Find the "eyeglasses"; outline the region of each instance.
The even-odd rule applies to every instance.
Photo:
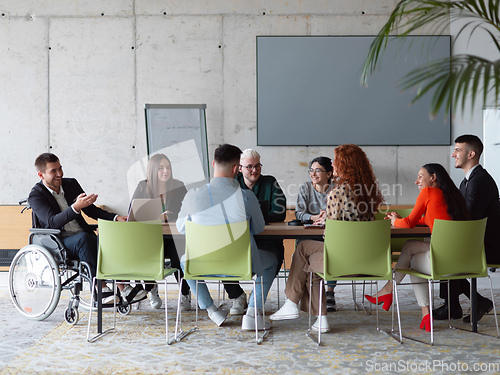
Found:
[[[248,171],[252,171],[254,169],[257,171],[261,170],[261,169],[263,165],[260,163],[255,164],[257,165],[251,166],[253,165],[248,165],[246,166],[240,165],[241,168],[244,168],[248,170]]]
[[[313,173],[319,174],[325,172],[326,172],[326,170],[316,169],[309,168],[308,171],[311,174],[315,174]]]

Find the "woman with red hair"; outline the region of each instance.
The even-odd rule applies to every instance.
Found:
[[[370,163],[364,151],[356,145],[350,144],[338,146],[334,152],[334,159],[332,163],[335,186],[330,192],[327,202],[326,218],[333,220],[360,221],[369,221],[374,220],[374,215],[383,201],[383,197],[380,191]],[[318,277],[315,272],[323,272],[323,258],[324,242],[320,241],[306,240],[300,242],[297,247],[293,258],[285,291],[287,300],[280,310],[271,316],[270,320],[280,320],[295,319],[299,317],[299,302],[301,311],[308,312],[310,298],[312,303],[312,314],[319,316],[311,328],[318,330],[320,318],[321,320],[321,333],[330,331],[326,317],[327,311],[325,290],[320,290]],[[309,295],[309,272],[313,272],[313,281],[312,296]],[[323,294],[321,312],[317,311],[320,291]]]

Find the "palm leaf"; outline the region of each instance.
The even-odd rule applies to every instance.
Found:
[[[453,102],[462,104],[461,110],[464,111],[466,100],[470,96],[473,106],[479,93],[479,88],[482,86],[484,90],[481,100],[486,101],[488,92],[494,90],[496,99],[498,98],[500,83],[498,72],[500,71],[500,60],[493,62],[478,56],[468,55],[456,55],[449,58],[437,60],[428,64],[413,70],[404,77],[401,82],[400,87],[403,90],[418,87],[417,93],[412,101],[414,103],[430,90],[436,90],[432,101],[431,114],[436,116],[443,104],[445,109],[449,109]]]
[[[451,22],[458,20],[464,20],[456,36],[468,34],[469,41],[474,34],[480,31],[489,38],[493,46],[500,52],[500,0],[463,0],[459,1],[403,0],[396,5],[388,20],[372,43],[364,63],[361,80],[361,84],[366,85],[369,75],[373,74],[379,67],[390,37],[395,36],[391,43],[398,40],[404,41],[406,36],[412,35],[426,27],[426,31],[430,26],[434,35],[442,34],[449,26]],[[485,104],[489,94],[493,93],[496,106],[500,99],[500,60],[492,61],[476,56],[463,54],[452,56],[448,58],[431,62],[412,71],[403,78],[400,87],[404,90],[416,88],[417,93],[412,102],[416,101],[429,91],[435,90],[431,104],[431,114],[436,115],[443,106],[447,109],[451,108],[452,103],[461,103],[462,113],[465,108],[466,99],[471,98],[471,107],[480,98]]]

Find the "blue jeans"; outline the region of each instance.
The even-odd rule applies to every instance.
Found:
[[[61,240],[66,248],[70,258],[79,260],[88,263],[90,267],[91,277],[95,277],[96,273],[98,248],[97,235],[85,232],[81,232],[79,233],[65,237],[61,237]]]
[[[264,302],[267,298],[267,296],[273,282],[278,261],[273,253],[258,249],[263,269],[263,275],[258,276],[256,281],[259,283],[263,276]],[[213,300],[205,283],[199,283],[198,286],[198,296],[197,294],[198,304],[200,309],[206,309],[212,305],[213,305]],[[262,307],[262,290],[260,285],[256,285],[256,291],[257,305],[260,310]],[[196,280],[186,280],[192,292],[196,293]],[[254,307],[253,291],[249,301],[249,307]],[[184,271],[185,265],[185,255],[183,255],[181,259],[181,267]]]

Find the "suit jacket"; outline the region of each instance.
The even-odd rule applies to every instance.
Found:
[[[71,206],[75,201],[79,194],[84,192],[77,180],[72,178],[62,178],[62,186],[64,191],[64,195],[69,207],[62,212],[55,198],[40,180],[32,189],[29,195],[28,200],[38,224],[37,226],[41,228],[47,228],[63,230],[64,225],[75,219],[84,230],[89,233],[93,233],[92,229],[80,214],[75,213]],[[83,212],[93,219],[98,219],[113,220],[116,215],[99,208],[94,205],[91,205],[83,209]]]
[[[496,263],[500,263],[500,205],[498,188],[494,180],[488,172],[479,164],[472,172],[467,183],[463,180],[460,186],[460,192],[464,195],[469,212],[473,220],[488,218],[487,223],[485,237],[485,249],[487,262],[491,264]]]

